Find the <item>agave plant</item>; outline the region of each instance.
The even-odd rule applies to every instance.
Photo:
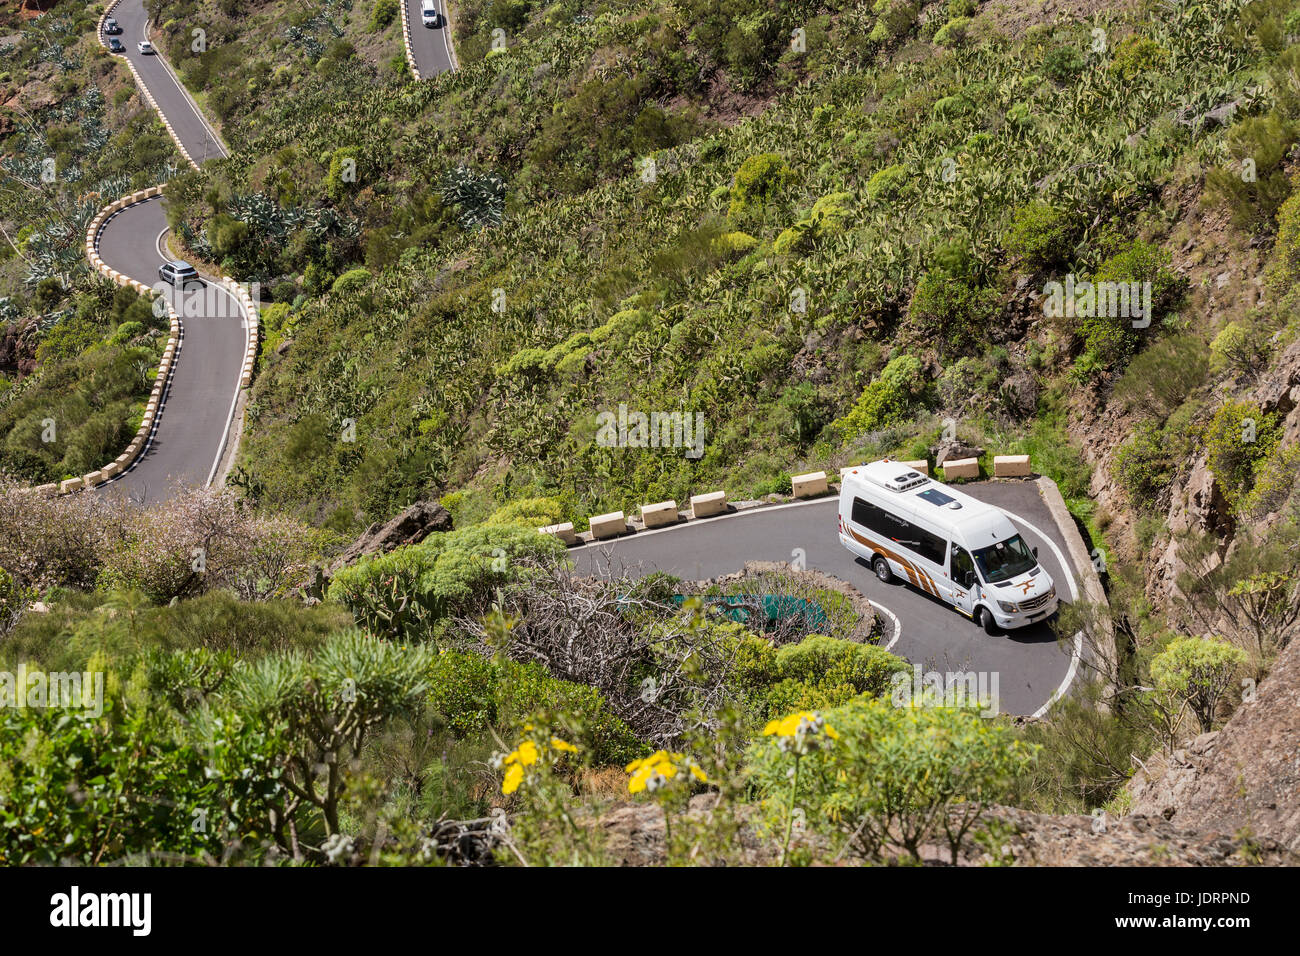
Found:
[[[483,227],[499,225],[503,219],[506,191],[506,183],[496,175],[476,173],[466,165],[459,165],[444,175],[442,185],[441,194],[445,202],[458,208],[462,226],[470,230]]]

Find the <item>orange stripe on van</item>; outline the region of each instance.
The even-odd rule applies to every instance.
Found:
[[[892,560],[903,566],[911,584],[919,587],[924,591],[937,597],[939,595],[931,577],[922,569],[918,567],[898,553],[885,548],[865,538],[850,527],[849,532],[858,542],[872,549],[873,552]]]

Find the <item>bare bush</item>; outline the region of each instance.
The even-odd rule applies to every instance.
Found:
[[[732,670],[742,628],[689,606],[684,610],[651,592],[632,576],[621,571],[600,580],[575,578],[563,558],[526,561],[529,567],[520,584],[502,593],[498,608],[509,623],[499,629],[478,620],[462,619],[459,624],[479,641],[481,652],[502,651],[515,660],[540,662],[557,678],[598,688],[618,715],[641,737],[657,745],[666,745],[691,731],[706,730],[727,699],[726,681]]]
[[[144,510],[118,496],[85,493],[48,499],[10,481],[0,485],[0,563],[20,581],[39,590],[58,585],[86,589],[96,586],[141,591],[158,604],[220,588],[231,588],[245,600],[280,595],[307,582],[313,564],[334,544],[330,535],[288,518],[258,516],[229,491],[196,489]]]

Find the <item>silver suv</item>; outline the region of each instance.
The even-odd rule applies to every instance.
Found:
[[[198,279],[197,269],[182,260],[173,260],[166,263],[159,268],[159,275],[162,280],[183,289],[189,281]]]

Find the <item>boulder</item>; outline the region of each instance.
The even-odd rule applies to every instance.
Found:
[[[342,553],[331,566],[330,572],[355,561],[363,555],[388,552],[400,546],[419,543],[432,533],[452,531],[452,518],[449,512],[438,503],[430,501],[420,501],[412,504],[382,525],[374,523]]]
[[[985,453],[985,448],[971,445],[956,439],[944,439],[931,450],[937,468],[941,468],[947,459],[959,459],[981,458]]]

